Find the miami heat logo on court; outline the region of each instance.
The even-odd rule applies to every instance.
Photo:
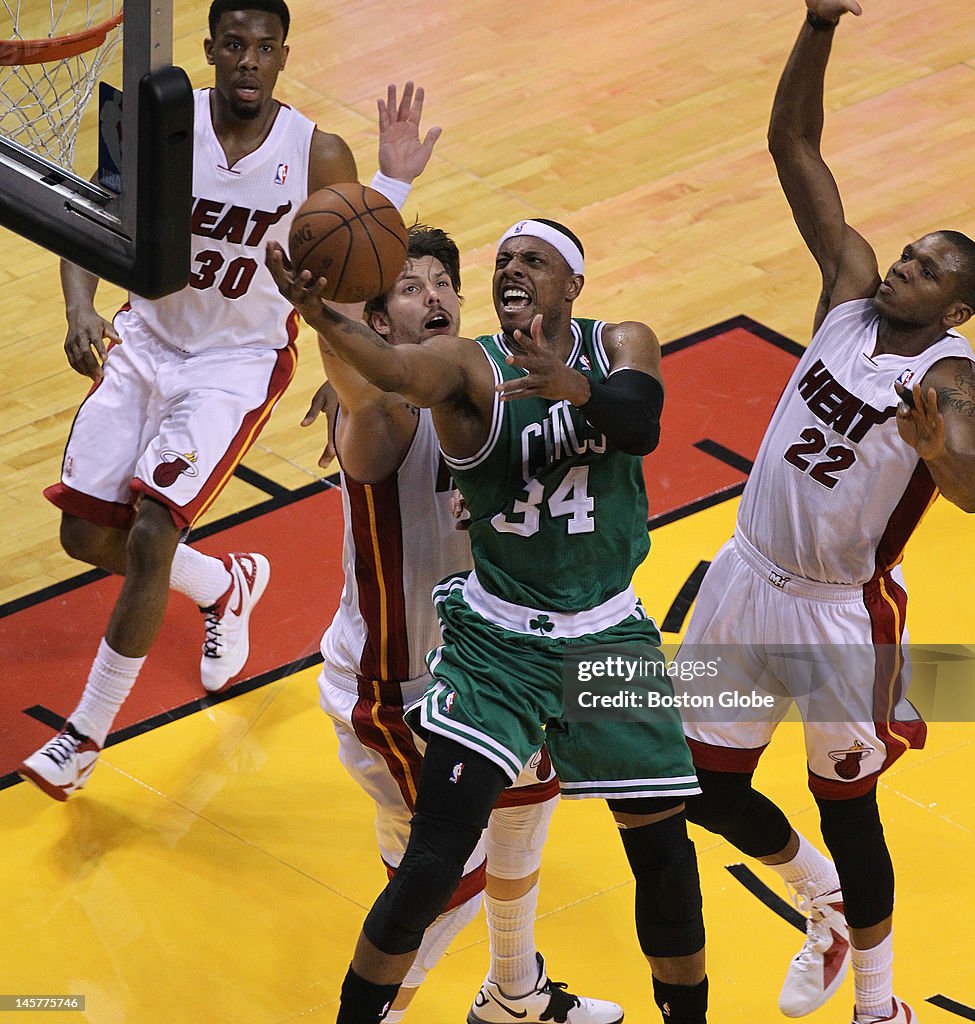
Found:
[[[857,739],[849,748],[843,750],[829,751],[830,758],[835,762],[834,770],[839,777],[848,780],[854,779],[859,775],[861,768],[861,762],[865,757],[874,752],[874,748],[867,746]]]
[[[200,473],[195,464],[199,458],[196,450],[186,453],[180,453],[165,449],[162,454],[162,460],[153,471],[152,478],[154,484],[159,487],[167,487],[173,484],[184,472],[187,476],[194,477]]]

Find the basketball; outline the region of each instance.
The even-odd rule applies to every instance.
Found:
[[[374,298],[390,288],[402,270],[406,259],[407,231],[398,210],[385,196],[357,181],[332,185],[311,194],[296,212],[290,229],[289,249],[295,275],[306,269],[315,277],[326,277],[328,284],[323,297],[340,303],[358,303]]]

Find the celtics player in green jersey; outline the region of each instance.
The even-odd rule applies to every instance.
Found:
[[[445,644],[429,656],[434,682],[409,719],[428,740],[408,847],[397,873],[369,911],[344,983],[337,1024],[372,1024],[382,1019],[412,961],[425,928],[442,911],[498,797],[544,740],[568,797],[605,797],[613,813],[636,881],[636,928],[653,976],[654,998],[667,1024],[704,1024],[707,998],[700,890],[694,848],[686,834],[683,797],[700,792],[676,711],[615,722],[565,714],[563,662],[582,651],[608,659],[636,652],[647,665],[660,660],[659,633],[632,590],[632,575],[648,552],[647,505],[640,457],[657,446],[662,398],[659,343],[647,325],[633,321],[611,324],[571,316],[584,282],[582,245],[572,232],[553,221],[534,219],[510,227],[499,243],[493,288],[501,332],[474,340],[441,335],[411,346],[391,346],[371,330],[323,305],[324,280],[291,273],[280,245],[268,245],[267,263],[280,288],[333,352],[382,390],[399,393],[418,406],[431,408],[444,456],[467,503],[475,570],[448,578],[434,590]],[[468,1024],[502,1019],[504,992],[498,1006],[473,1006]],[[555,1019],[574,1024],[571,1004]],[[666,690],[666,675],[651,676]]]

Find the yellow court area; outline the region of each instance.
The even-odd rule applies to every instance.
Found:
[[[450,230],[464,253],[464,327],[470,335],[493,329],[489,281],[496,239],[510,223],[531,214],[563,220],[586,244],[587,281],[577,314],[648,321],[664,343],[742,313],[787,337],[805,344],[818,292],[817,274],[779,190],[763,139],[775,83],[805,12],[801,0],[726,0],[517,4],[356,0],[334,5],[293,0],[290,56],[278,95],[350,142],[365,182],[375,170],[375,101],[389,82],[412,78],[427,89],[426,125],[441,124],[445,132],[404,213]],[[385,878],[373,841],[370,805],[337,763],[332,731],[319,709],[313,667],[109,747],[85,791],[61,806],[25,784],[0,790],[0,994],[84,994],[86,1011],[47,1013],[52,1024],[330,1024],[359,925]],[[864,0],[864,16],[841,24],[828,77],[825,147],[851,221],[874,245],[885,268],[911,239],[942,226],[975,234],[975,7],[963,0],[932,0],[924,5]],[[972,917],[975,849],[975,727],[969,722],[932,722],[926,749],[905,755],[883,779],[880,800],[897,873],[896,988],[926,1024],[975,1019]],[[64,361],[62,308],[55,257],[4,231],[0,258],[0,347],[6,371],[0,385],[0,516],[0,604],[10,604],[82,571],[59,550],[56,513],[39,492],[58,477],[62,447],[86,384]],[[555,816],[543,867],[537,938],[553,976],[575,991],[622,1002],[629,1024],[659,1022],[633,923],[633,885],[609,812],[599,803],[563,802]],[[695,831],[703,881],[714,1024],[772,1023],[781,976],[802,937],[725,870],[740,858],[723,840]],[[927,646],[972,641],[974,520],[941,500],[924,519],[905,556],[912,641]],[[284,488],[295,489],[319,478],[320,434],[296,426],[321,377],[314,341],[305,331],[298,376],[244,465]],[[737,501],[729,500],[657,529],[636,587],[659,622],[698,561],[709,559],[732,531]],[[419,1024],[462,1024],[487,967],[487,935],[481,918],[463,933],[417,997],[407,1018]],[[814,842],[821,843],[797,725],[786,723],[761,764],[757,783]],[[175,57],[198,86],[212,81],[202,50],[207,4],[175,0]],[[250,508],[265,496],[252,484],[234,479],[208,521]],[[851,980],[810,1022],[849,1024],[853,997]],[[123,293],[103,285],[98,310],[110,316]],[[59,684],[74,696],[85,680],[73,663]],[[79,143],[78,172],[94,161],[91,134]],[[319,606],[315,566],[308,566],[307,603]],[[772,873],[751,865],[777,898],[786,895]],[[954,1001],[955,1011],[924,1002],[938,994]],[[741,365],[744,380],[760,378],[762,366]],[[27,1018],[0,1010],[0,1024]]]

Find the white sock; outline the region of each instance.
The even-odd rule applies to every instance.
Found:
[[[71,723],[78,732],[92,739],[99,747],[103,747],[116,715],[131,691],[146,657],[133,658],[125,657],[112,650],[103,636],[91,670],[81,700],[69,717]]]
[[[856,1020],[861,1021],[875,1017],[881,1020],[890,1016],[893,1003],[893,940],[892,933],[872,948],[860,950],[851,946],[851,958],[854,975]]]
[[[799,848],[795,857],[790,861],[779,864],[767,865],[775,871],[800,894],[812,898],[839,889],[840,884],[834,863],[801,835],[799,835]]]
[[[187,596],[202,608],[209,608],[227,591],[234,579],[220,558],[206,555],[186,544],[181,544],[176,547],[171,570],[170,587]]]
[[[506,996],[516,998],[534,991],[538,977],[534,927],[539,887],[537,882],[526,894],[516,900],[497,900],[486,893],[484,898],[490,945],[490,959],[489,978],[500,987]]]

